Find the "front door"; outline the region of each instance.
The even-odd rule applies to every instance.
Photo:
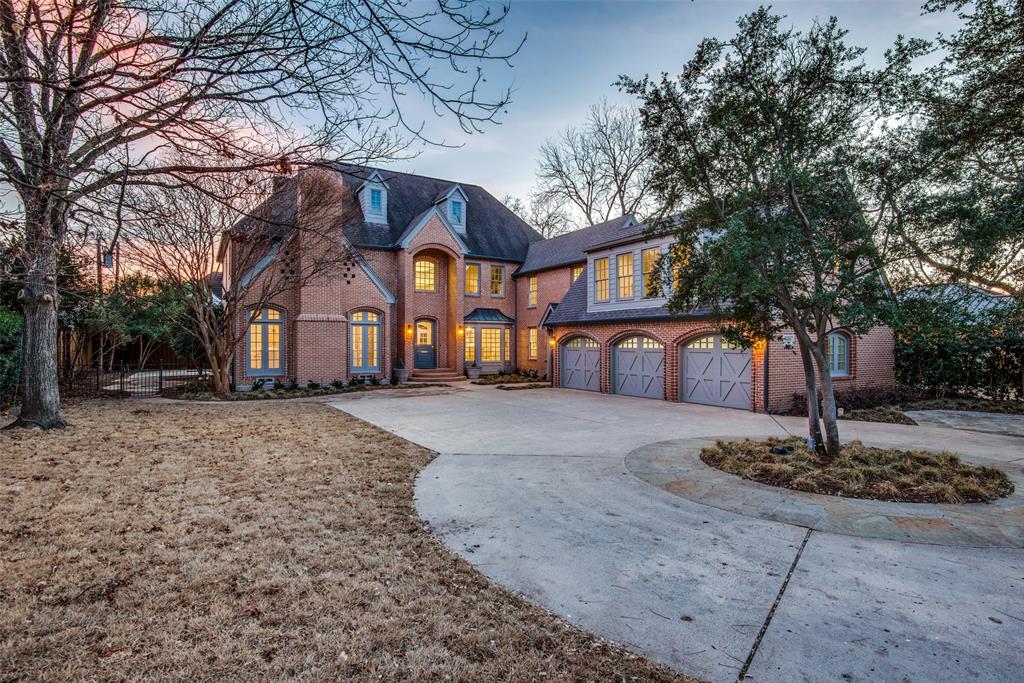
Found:
[[[436,368],[436,322],[428,319],[422,319],[415,322],[414,367],[418,369],[431,369]]]

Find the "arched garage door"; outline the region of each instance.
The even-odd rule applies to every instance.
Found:
[[[681,350],[680,385],[680,397],[682,401],[718,406],[751,409],[751,352],[724,340],[718,335],[698,338],[684,345]]]
[[[584,337],[576,337],[563,344],[561,348],[560,369],[562,388],[568,388],[595,391],[600,391],[600,348],[597,342]]]
[[[614,382],[613,387],[614,393],[649,398],[664,399],[664,346],[653,339],[638,336],[625,339],[614,347]]]

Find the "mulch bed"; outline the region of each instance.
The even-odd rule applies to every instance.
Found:
[[[414,478],[435,454],[319,402],[283,401],[272,410],[249,402],[171,403],[91,400],[67,407],[68,429],[42,433],[15,429],[0,435],[0,681],[128,680],[495,681],[676,681],[689,679],[573,626],[495,584],[443,546],[421,523],[413,506]]]
[[[818,459],[801,438],[793,437],[787,439],[749,440],[728,442],[720,441],[714,446],[702,450],[701,459],[710,466],[753,481],[800,491],[855,498],[900,502],[937,503],[961,503],[988,502],[1011,494],[1015,487],[1005,473],[995,468],[965,464],[952,454],[866,447],[859,440],[845,444],[839,457],[827,464]],[[784,453],[774,453],[772,448],[783,449]]]

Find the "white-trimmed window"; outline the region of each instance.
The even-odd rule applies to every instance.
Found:
[[[660,249],[655,247],[642,250],[642,271],[644,287],[644,297],[648,298],[659,297],[661,294],[661,289],[657,271],[657,267],[660,256]]]
[[[427,292],[431,292],[435,291],[436,281],[436,265],[433,260],[425,259],[417,259],[414,263],[414,275],[415,291]]]
[[[476,360],[476,329],[472,327],[466,327],[464,339],[465,346],[464,351],[464,359],[466,363],[471,364]]]
[[[617,298],[622,299],[628,299],[633,297],[634,281],[633,263],[634,259],[633,252],[617,255]]]
[[[608,301],[609,297],[609,261],[607,257],[603,257],[594,260],[594,296],[596,301]]]
[[[480,265],[476,263],[465,263],[465,294],[472,296],[479,296],[480,292]]]
[[[248,332],[248,362],[247,373],[251,376],[283,374],[282,350],[283,330],[283,316],[279,310],[272,308],[264,308],[254,314],[250,321]]]
[[[538,356],[538,329],[535,327],[528,327],[528,357],[535,360]]]
[[[350,335],[351,369],[353,373],[374,373],[380,371],[380,317],[378,313],[371,311],[356,311],[350,315]]]
[[[505,295],[505,270],[504,266],[491,265],[490,270],[490,292],[492,296],[501,297]]]
[[[481,342],[480,341],[481,352],[480,350],[482,362],[502,362],[502,349],[501,345],[502,339],[502,330],[499,328],[484,328],[480,330]]]
[[[829,366],[830,375],[834,377],[844,377],[849,375],[850,369],[849,357],[850,345],[849,337],[845,333],[839,332],[834,332],[828,335],[826,346],[826,350]]]
[[[461,201],[455,200],[451,200],[451,214],[453,222],[461,225],[463,222],[463,205]]]
[[[537,276],[530,276],[528,279],[528,307],[536,307],[538,299],[538,280]]]
[[[370,189],[370,205],[371,211],[375,214],[383,214],[383,190],[379,189]]]

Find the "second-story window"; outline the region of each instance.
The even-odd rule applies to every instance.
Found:
[[[575,282],[579,277],[582,273],[584,269],[584,265],[577,265],[572,268],[571,273],[571,282]]]
[[[603,257],[594,260],[594,297],[596,301],[607,301],[609,298],[609,261],[607,257]]]
[[[435,290],[435,273],[436,266],[433,261],[426,259],[417,259],[414,263],[414,269],[415,291],[431,292]]]
[[[455,223],[460,224],[463,222],[463,218],[462,203],[459,201],[452,201],[451,208],[452,219]]]
[[[465,294],[477,297],[480,293],[480,265],[475,263],[467,263],[465,266]]]
[[[634,278],[633,267],[633,254],[631,253],[617,255],[617,297],[621,299],[633,298],[633,282]]]
[[[537,306],[538,296],[538,281],[537,276],[530,276],[528,279],[528,306],[533,307]]]
[[[505,282],[504,280],[505,270],[503,266],[496,266],[492,265],[490,269],[490,292],[492,296],[504,296],[505,292]]]
[[[644,287],[644,296],[650,298],[661,296],[661,289],[657,271],[657,266],[660,256],[660,252],[659,248],[655,247],[642,250],[642,271]]]
[[[371,211],[376,214],[382,213],[383,203],[383,194],[381,189],[371,189],[370,197]]]

